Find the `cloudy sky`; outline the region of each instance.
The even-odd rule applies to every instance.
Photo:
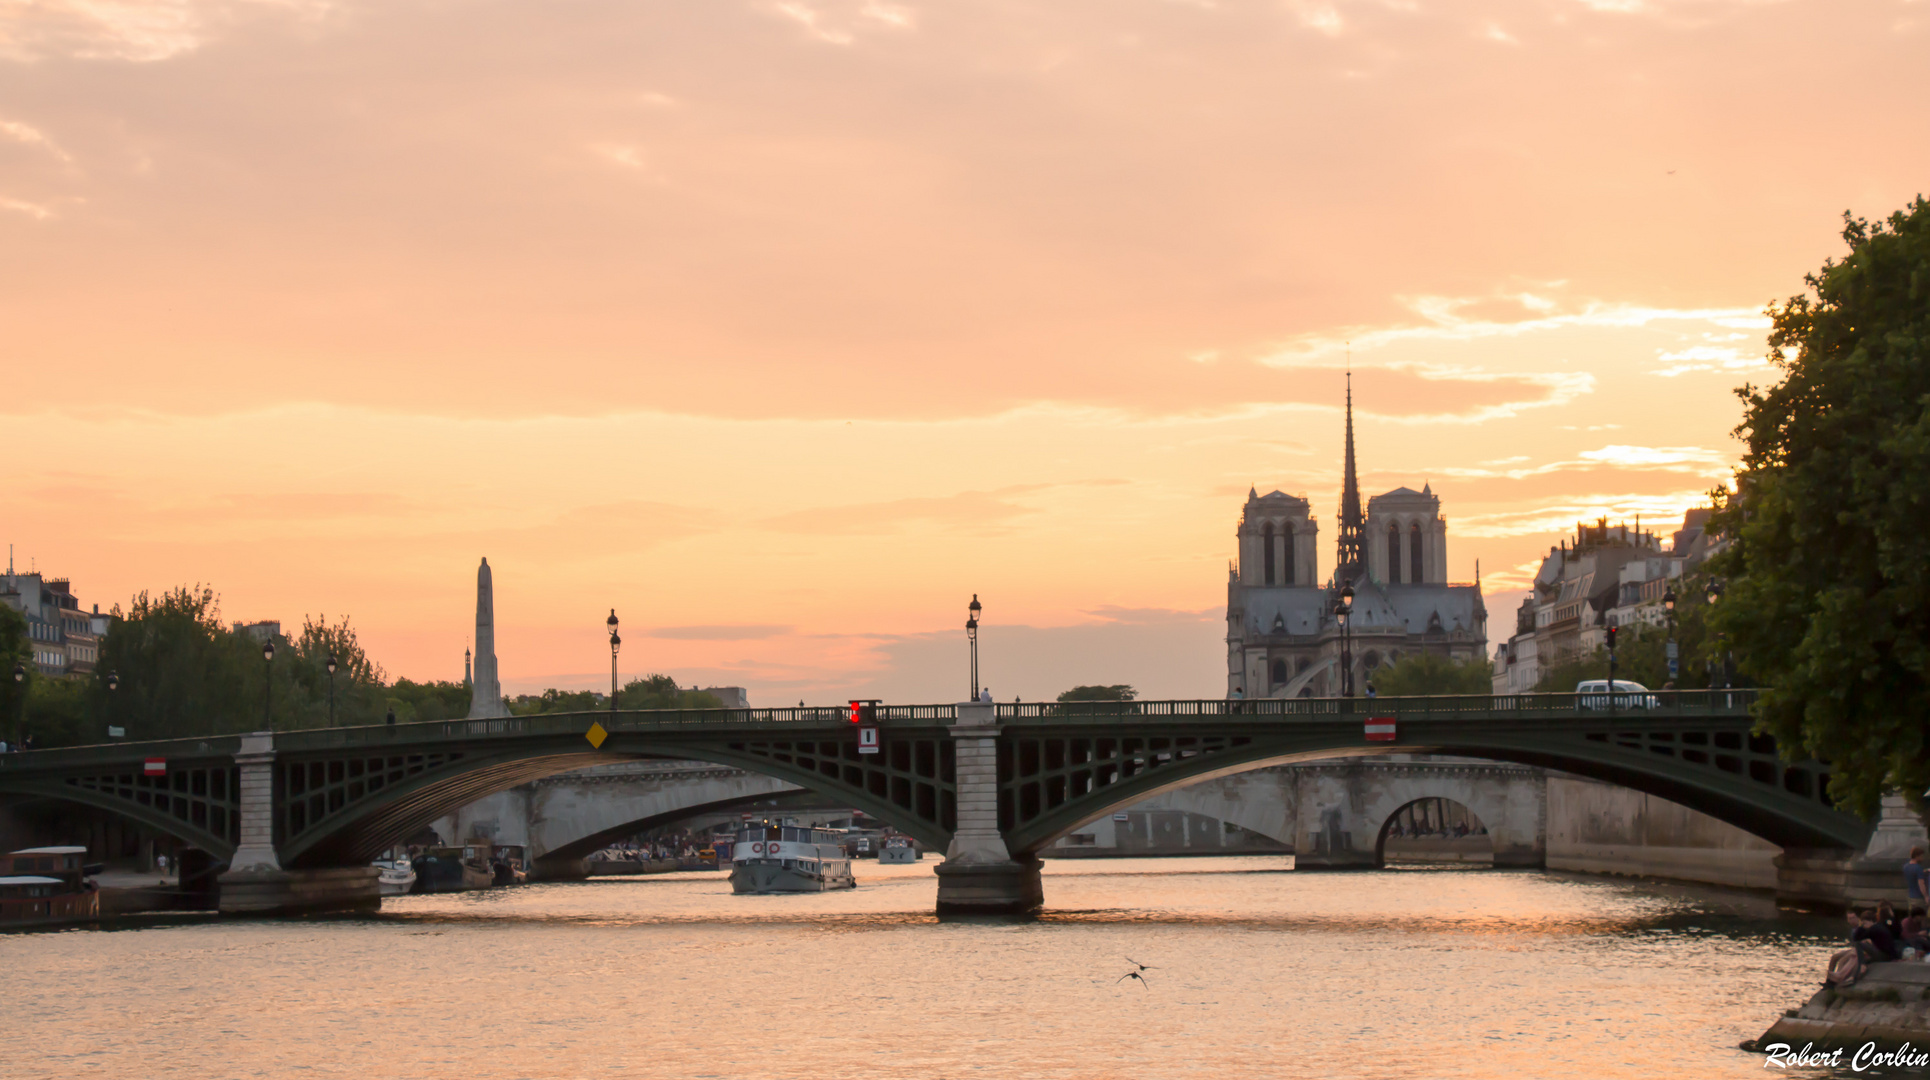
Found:
[[[753,702],[954,699],[965,691],[961,621],[974,591],[986,602],[986,676],[999,696],[1043,697],[1078,682],[1130,682],[1159,697],[1222,689],[1221,608],[1238,507],[1250,485],[1308,494],[1322,521],[1322,573],[1332,567],[1344,371],[1351,356],[1364,487],[1434,484],[1449,519],[1451,577],[1484,580],[1504,620],[1538,554],[1583,516],[1675,522],[1735,461],[1736,384],[1766,378],[1762,308],[1839,250],[1840,214],[1886,215],[1930,179],[1930,0],[1222,0],[552,0],[0,0],[0,343],[9,467],[2,540],[104,609],[139,589],[208,582],[234,620],[347,614],[392,675],[458,678],[480,555],[496,568],[500,663],[511,689],[597,683],[609,608],[625,620],[624,669],[750,686]]]

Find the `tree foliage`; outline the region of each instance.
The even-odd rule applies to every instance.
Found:
[[[1113,685],[1085,685],[1077,686],[1058,695],[1057,701],[1062,702],[1085,701],[1131,701],[1136,699],[1137,691],[1131,685],[1123,684]]]
[[[1748,444],[1736,489],[1715,521],[1735,541],[1710,564],[1727,581],[1714,624],[1732,642],[1739,665],[1766,687],[1758,708],[1759,726],[1786,748],[1798,749],[1832,764],[1831,794],[1841,805],[1871,815],[1885,790],[1922,791],[1930,778],[1930,499],[1923,479],[1930,474],[1930,203],[1919,197],[1911,206],[1874,225],[1847,215],[1843,235],[1850,253],[1805,278],[1810,292],[1769,308],[1771,357],[1784,376],[1773,388],[1742,387],[1746,416],[1736,432]]]
[[[1468,694],[1489,694],[1492,689],[1492,664],[1484,659],[1456,662],[1444,656],[1428,653],[1417,653],[1403,656],[1393,664],[1380,667],[1373,672],[1370,681],[1379,696],[1414,696]]]

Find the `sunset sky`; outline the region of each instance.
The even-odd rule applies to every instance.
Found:
[[[348,615],[391,676],[460,678],[479,556],[495,567],[500,667],[512,692],[607,681],[603,620],[613,606],[624,621],[624,671],[748,686],[753,704],[963,696],[965,603],[982,596],[985,677],[1000,699],[1046,697],[1077,683],[1131,682],[1153,697],[1223,693],[1225,579],[1248,486],[1307,494],[1321,521],[1321,574],[1333,561],[1348,342],[1365,492],[1432,483],[1448,515],[1450,576],[1483,575],[1499,641],[1538,557],[1581,517],[1675,524],[1737,460],[1735,385],[1766,378],[1763,307],[1840,251],[1840,214],[1885,215],[1930,185],[1930,1],[1502,0],[1345,2],[656,0],[0,0],[0,347],[10,465],[0,541],[104,610],[139,590],[208,582],[232,620]]]

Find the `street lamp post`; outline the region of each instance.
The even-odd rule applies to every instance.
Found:
[[[24,684],[27,672],[23,664],[16,663],[13,673],[13,678],[16,685],[15,693],[16,705],[16,721],[14,728],[13,750],[20,751],[24,730]]]
[[[1717,650],[1721,656],[1721,673],[1722,683],[1719,688],[1726,690],[1730,688],[1729,656],[1726,647],[1726,636],[1718,630],[1717,635]],[[1712,579],[1707,589],[1707,598],[1711,607],[1715,606],[1723,594],[1723,583],[1718,579]],[[1717,688],[1711,675],[1711,689]],[[1710,662],[1712,667],[1716,661],[1712,658]]]
[[[1617,685],[1616,683],[1617,661],[1616,647],[1618,634],[1618,627],[1611,623],[1605,630],[1606,645],[1608,653],[1608,709],[1610,716],[1615,714]]]
[[[621,641],[618,631],[619,620],[612,608],[606,623],[609,633],[612,667],[611,711],[614,717],[617,711],[618,687],[618,657]]]
[[[263,644],[265,694],[264,705],[264,730],[273,731],[272,710],[272,664],[276,649],[273,641],[270,637]]]
[[[1342,667],[1341,696],[1349,698],[1353,696],[1353,681],[1350,621],[1354,592],[1350,584],[1343,587],[1333,610],[1341,632],[1341,663]]]
[[[976,702],[979,697],[979,673],[977,643],[977,636],[982,606],[975,592],[968,607],[968,620],[966,624],[969,651],[970,683],[970,700]]]
[[[326,659],[326,668],[329,678],[329,723],[331,727],[335,725],[335,676],[338,665],[337,657],[332,653]]]
[[[1675,610],[1677,597],[1671,586],[1666,588],[1662,597],[1662,601],[1668,625],[1666,645],[1666,656],[1669,679],[1671,683],[1679,677],[1678,648],[1675,635],[1676,631],[1676,617]]]
[[[106,714],[106,720],[112,720],[112,708],[109,700],[118,687],[119,679],[117,672],[110,671],[103,681],[103,686],[108,692],[109,698],[103,700],[103,708]],[[103,724],[110,729],[107,733],[108,737],[112,737],[111,724]]]

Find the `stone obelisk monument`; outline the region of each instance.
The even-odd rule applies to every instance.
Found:
[[[477,594],[472,697],[468,719],[483,719],[509,716],[500,688],[494,643],[493,580],[486,556],[481,562],[477,578]]]

